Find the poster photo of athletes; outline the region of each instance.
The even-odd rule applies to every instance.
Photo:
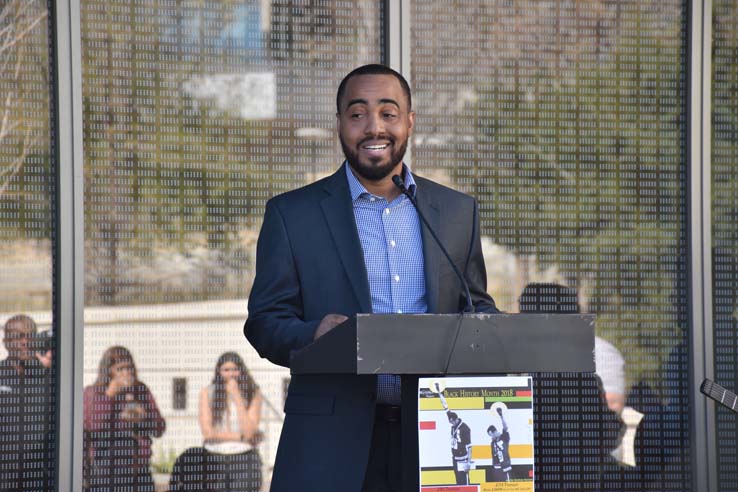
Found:
[[[456,376],[450,377],[420,378],[418,391],[419,451],[421,492],[534,492],[534,448],[532,379],[526,376]]]

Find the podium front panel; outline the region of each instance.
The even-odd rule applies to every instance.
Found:
[[[483,366],[485,374],[527,373],[532,372],[594,372],[594,315],[509,314],[479,315],[465,317],[446,374],[476,374]]]
[[[594,359],[594,315],[509,314],[420,314],[412,315],[390,314],[358,314],[294,355],[291,362],[292,374],[397,374],[420,375],[447,374],[500,374],[534,372],[593,372],[595,368]]]

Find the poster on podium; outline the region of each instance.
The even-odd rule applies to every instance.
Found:
[[[421,492],[534,492],[534,446],[532,378],[527,376],[454,376],[420,378],[418,392],[419,456]]]

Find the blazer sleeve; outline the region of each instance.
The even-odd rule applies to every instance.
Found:
[[[479,215],[477,202],[474,198],[473,221],[473,227],[469,253],[467,257],[464,273],[470,292],[475,311],[481,313],[497,313],[499,312],[492,297],[487,292],[487,274],[481,244]]]
[[[320,320],[305,321],[300,281],[296,266],[291,242],[283,216],[274,200],[270,200],[266,206],[264,219],[257,244],[256,273],[248,304],[249,315],[244,327],[245,336],[260,355],[279,365],[289,367],[290,353],[311,343]],[[300,238],[307,242],[309,238]]]

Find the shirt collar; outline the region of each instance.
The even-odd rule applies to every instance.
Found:
[[[346,171],[347,178],[351,195],[352,201],[356,201],[363,194],[371,195],[356,177],[351,170],[347,160],[344,164]],[[403,163],[404,177],[405,175],[404,182],[405,186],[414,198],[416,192],[416,184],[412,174],[408,166]]]

